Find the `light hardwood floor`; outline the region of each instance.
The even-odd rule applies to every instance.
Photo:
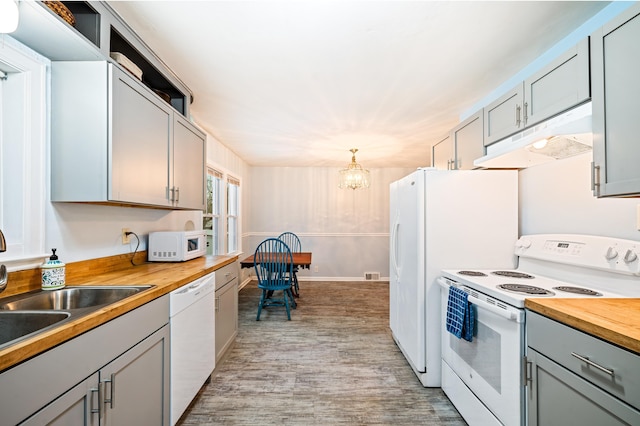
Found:
[[[239,292],[239,332],[234,346],[216,368],[210,383],[206,384],[180,422],[182,426],[205,425],[466,425],[440,388],[423,388],[393,341],[389,328],[388,282],[301,282],[297,309],[292,311],[292,321],[287,321],[284,308],[264,308],[259,322],[255,322],[259,292],[253,282]]]

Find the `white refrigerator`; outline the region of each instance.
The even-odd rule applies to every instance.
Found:
[[[515,266],[514,245],[518,237],[518,175],[516,170],[457,170],[449,171],[424,168],[390,184],[390,327],[395,341],[423,385],[427,387],[439,387],[441,383],[441,336],[440,289],[436,281],[442,269],[499,268],[510,269]]]

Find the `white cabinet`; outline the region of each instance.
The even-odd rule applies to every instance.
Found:
[[[3,424],[12,424],[42,425],[47,424],[74,425],[143,425],[156,426],[169,424],[170,364],[169,297],[163,296],[5,371],[0,374],[0,411]]]
[[[233,343],[238,331],[238,262],[233,262],[216,271],[215,311],[216,317],[215,323],[216,329],[216,362],[218,362]]]
[[[636,4],[591,35],[591,41],[593,100],[593,183],[594,195],[599,197],[614,196],[637,196],[640,192],[640,149],[638,145],[638,136],[640,132],[640,121],[637,116],[637,100],[640,96],[640,43],[640,5]]]
[[[526,379],[528,396],[527,401],[528,425],[537,426],[574,424],[591,425],[640,425],[640,371],[636,368],[640,361],[640,355],[630,352],[533,312],[527,311],[527,375]]]
[[[546,66],[489,105],[484,108],[484,145],[487,146],[517,132],[558,114],[590,99],[589,48],[588,38],[584,40],[565,52]]]
[[[52,106],[51,195],[52,201],[107,203],[138,205],[182,209],[204,209],[206,145],[205,135],[153,92],[126,72],[105,61],[92,62],[53,62],[52,67]]]
[[[484,156],[483,133],[483,111],[480,110],[462,122],[453,129],[447,137],[433,146],[432,151],[432,165],[438,169],[449,170],[469,170],[474,168],[473,161],[478,158]]]

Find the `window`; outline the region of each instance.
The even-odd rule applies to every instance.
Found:
[[[239,250],[239,226],[238,222],[239,216],[239,195],[240,181],[232,177],[228,176],[227,179],[227,253],[233,253]]]
[[[6,239],[7,251],[0,254],[0,263],[5,264],[10,270],[23,269],[39,265],[44,257],[45,213],[46,188],[45,165],[47,120],[46,71],[49,61],[9,37],[1,37],[3,46],[0,52],[0,227]]]
[[[221,254],[220,222],[221,208],[221,186],[223,178],[223,174],[209,167],[207,177],[207,197],[205,211],[203,214],[203,228],[207,233],[207,254],[212,255],[217,255]]]

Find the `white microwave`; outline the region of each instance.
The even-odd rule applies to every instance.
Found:
[[[202,256],[206,254],[206,236],[205,231],[175,231],[153,232],[149,233],[148,250],[148,261],[175,262],[187,261]]]

